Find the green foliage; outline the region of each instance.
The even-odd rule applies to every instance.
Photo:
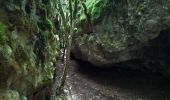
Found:
[[[78,12],[78,2],[79,4],[78,0],[74,0],[74,7],[73,18],[76,19],[76,16]]]
[[[82,7],[83,5],[85,15],[88,15],[87,7],[84,2],[83,4],[82,2]]]
[[[93,0],[88,0],[84,3],[82,3],[83,9],[82,11],[81,9],[81,14],[80,19],[82,22],[82,24],[85,20],[86,18],[88,20],[89,17],[91,17],[91,23],[95,23],[94,24],[101,22],[100,21],[103,17],[103,12],[104,14],[106,9],[107,10],[106,8],[109,3],[113,3],[112,2],[108,2],[108,0],[97,0],[99,1]]]
[[[59,35],[61,39],[63,38],[65,54],[64,55],[66,58],[66,60],[64,60],[64,68],[63,73],[60,80],[55,80],[56,83],[58,83],[58,84],[54,84],[53,89],[55,91],[59,91],[63,88],[66,78],[66,77],[68,70],[70,62],[70,55],[72,40],[73,33],[75,28],[75,24],[77,20],[77,16],[78,4],[78,0],[71,0],[65,1],[67,0],[60,1],[62,0],[56,0],[55,2],[55,6],[58,12],[59,27],[60,31]],[[56,95],[54,92],[52,95],[52,97],[53,99]],[[60,90],[55,90],[58,89]],[[57,82],[58,81],[60,82]]]

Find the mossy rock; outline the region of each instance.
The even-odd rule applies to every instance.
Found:
[[[21,97],[20,96],[18,92],[13,90],[0,90],[0,100],[23,100],[19,98]]]
[[[5,76],[0,78],[0,90],[3,89],[0,94],[0,99],[5,96],[5,98],[1,100],[26,100],[26,95],[30,95],[34,92],[39,88],[50,83],[53,78],[54,68],[54,64],[56,60],[58,44],[58,42],[54,36],[55,32],[51,16],[53,16],[54,12],[48,12],[50,16],[46,15],[44,20],[44,16],[41,16],[40,9],[41,11],[40,5],[43,5],[46,9],[50,10],[52,9],[49,4],[45,4],[36,0],[29,1],[27,0],[13,0],[13,2],[0,0],[0,9],[0,76]],[[44,27],[48,27],[43,29],[38,24],[39,22],[44,23]],[[53,2],[50,0],[45,0],[48,2]],[[7,90],[12,88],[14,90]]]
[[[153,62],[159,62],[156,64],[161,66],[158,67],[151,66],[150,71],[154,70],[158,70],[161,68],[163,74],[167,68],[168,70],[170,66],[166,64],[169,60],[169,53],[167,52],[170,48],[168,44],[169,42],[167,34],[169,34],[169,28],[170,30],[169,23],[170,19],[169,18],[170,2],[166,0],[159,0],[155,2],[151,0],[137,0],[139,1],[133,0],[128,1],[114,0],[86,0],[85,3],[87,7],[87,11],[91,16],[92,19],[90,23],[85,20],[88,20],[85,15],[83,8],[80,11],[80,22],[82,26],[79,27],[79,33],[74,35],[72,51],[76,58],[89,62],[94,65],[100,67],[110,67],[114,65],[130,61],[138,60]],[[158,46],[161,42],[167,40],[164,44]],[[160,65],[161,61],[165,61],[164,64]],[[164,36],[164,40],[159,38],[163,38]],[[157,41],[157,43],[154,42]]]

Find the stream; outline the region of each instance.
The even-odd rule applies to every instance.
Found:
[[[73,60],[72,59],[71,64],[64,89],[64,95],[66,100],[170,100],[170,80],[160,76],[161,75],[152,75],[150,74],[132,70],[124,69],[118,67],[112,68],[105,68],[107,69],[99,68],[95,67],[85,62],[77,61],[78,60]],[[62,62],[59,62],[59,67],[63,68],[63,66]]]

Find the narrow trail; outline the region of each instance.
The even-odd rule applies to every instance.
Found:
[[[77,62],[76,60],[72,60],[69,72],[67,76],[66,84],[65,85],[64,90],[67,100],[170,100],[170,80],[162,77],[158,75],[151,75],[149,74],[131,70],[117,68],[107,68],[109,69],[96,68],[93,66],[89,64],[82,62]],[[63,66],[62,62],[59,62],[59,63],[61,70]]]

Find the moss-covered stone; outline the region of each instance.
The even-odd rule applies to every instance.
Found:
[[[0,100],[21,100],[20,97],[19,93],[17,91],[9,90],[0,90]]]
[[[58,43],[54,35],[55,31],[52,21],[53,12],[49,11],[52,7],[50,9],[49,3],[45,4],[39,0],[30,0],[32,1],[24,0],[15,0],[11,1],[0,1],[0,76],[4,76],[0,78],[0,90],[4,90],[0,94],[0,100],[26,100],[26,96],[31,95],[38,88],[46,84],[50,83],[50,81],[53,77],[54,68],[54,64],[56,60]],[[44,16],[41,12],[43,8],[48,9],[49,15],[45,14]],[[41,26],[37,23],[41,23],[46,28],[41,28]],[[47,0],[48,3],[53,1]]]
[[[103,67],[108,66],[119,63],[130,61],[136,59],[151,61],[158,62],[165,61],[164,63],[170,60],[163,60],[163,57],[159,58],[161,56],[157,54],[161,54],[165,58],[169,58],[169,55],[160,52],[164,52],[163,48],[168,50],[169,46],[166,48],[158,46],[159,47],[155,48],[156,44],[153,43],[154,40],[160,36],[162,37],[162,31],[169,29],[169,22],[170,2],[166,0],[159,0],[157,1],[149,0],[95,0],[86,0],[85,3],[87,7],[87,11],[91,16],[92,19],[89,25],[88,17],[84,15],[86,14],[83,9],[80,12],[80,22],[82,26],[80,28],[81,31],[77,34],[74,35],[73,42],[73,49],[72,51],[77,58],[87,61],[97,66]],[[154,68],[157,69],[162,68],[166,69],[169,65],[165,65],[160,67]],[[150,47],[149,51],[144,53],[146,47]],[[169,44],[168,40],[165,44]],[[150,70],[154,70],[153,66]],[[152,49],[150,49],[154,47],[155,51]],[[159,52],[155,50],[159,49]],[[152,53],[155,52],[155,54]],[[166,38],[165,34],[164,35]]]

